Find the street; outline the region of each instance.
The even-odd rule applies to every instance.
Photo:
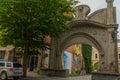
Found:
[[[37,73],[33,73],[29,72],[28,75],[28,77],[19,79],[22,80],[91,80],[91,75],[80,76],[74,77],[60,78],[62,77],[51,77],[35,74]]]
[[[88,76],[84,76],[74,77],[62,78],[51,78],[41,79],[44,80],[90,80],[90,76],[86,75]]]

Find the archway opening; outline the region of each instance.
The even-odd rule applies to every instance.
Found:
[[[99,61],[99,54],[98,50],[94,47],[90,45],[88,46],[92,48],[91,49],[86,47],[86,49],[84,46],[89,44],[73,44],[75,45],[71,45],[66,48],[63,53],[63,67],[64,69],[68,69],[69,71],[69,75],[72,76],[77,76],[84,75],[88,74],[93,71],[97,71],[98,69],[99,63],[98,65]]]

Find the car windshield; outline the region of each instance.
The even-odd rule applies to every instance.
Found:
[[[13,63],[13,67],[18,67],[16,68],[21,67],[22,67],[22,65],[18,63]]]

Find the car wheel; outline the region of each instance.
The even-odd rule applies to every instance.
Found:
[[[6,72],[2,72],[1,75],[1,80],[8,80],[7,77],[7,73]]]

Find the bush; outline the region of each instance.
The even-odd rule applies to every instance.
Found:
[[[94,71],[98,69],[98,64],[94,64],[96,65],[92,66],[92,70]]]

